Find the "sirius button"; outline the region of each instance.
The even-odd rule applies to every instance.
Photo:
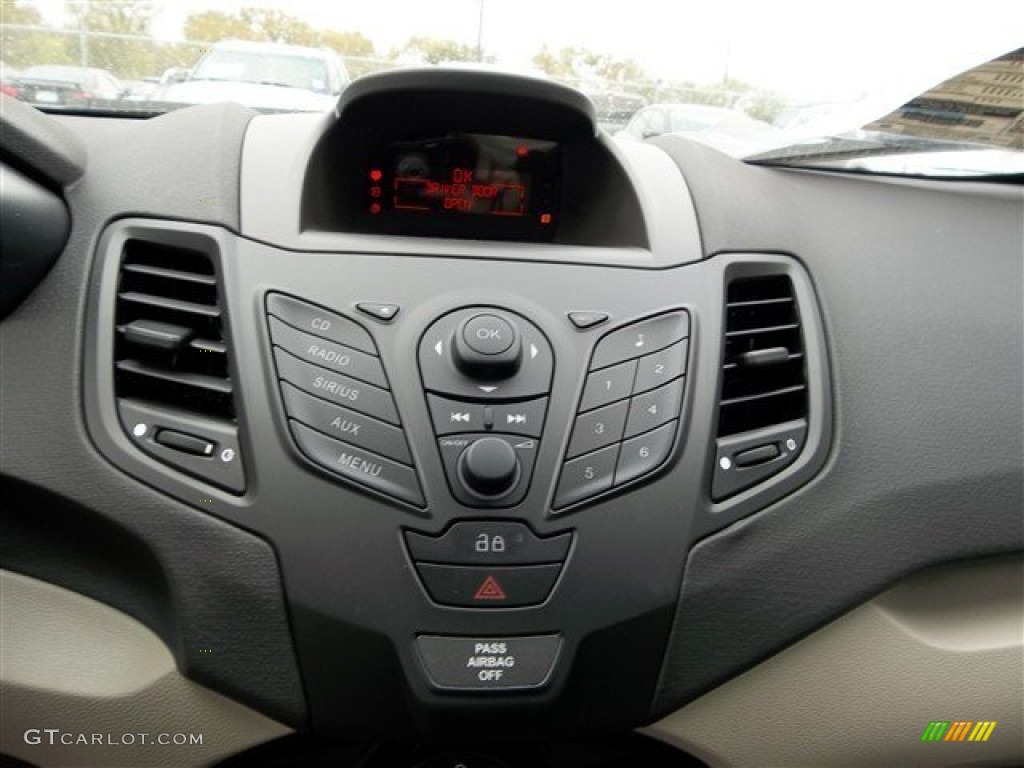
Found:
[[[274,355],[280,377],[306,392],[395,425],[401,424],[392,397],[388,391],[303,362],[279,349],[274,349]]]

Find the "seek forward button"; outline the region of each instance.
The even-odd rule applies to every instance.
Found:
[[[494,430],[502,432],[537,437],[541,436],[546,408],[547,398],[539,398],[524,402],[504,404],[496,404],[491,407],[491,419]]]

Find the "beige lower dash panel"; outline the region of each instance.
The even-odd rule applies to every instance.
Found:
[[[647,734],[689,752],[716,768],[750,766],[787,768],[841,766],[995,766],[1024,764],[1024,558],[1003,558],[922,572],[646,729]],[[931,721],[963,723],[964,740],[921,741]],[[979,721],[996,722],[986,742],[968,740]]]
[[[274,738],[290,733],[290,729],[184,678],[177,670],[172,656],[161,640],[142,624],[111,607],[68,590],[9,571],[0,571],[0,752],[44,768],[148,768],[204,766]]]

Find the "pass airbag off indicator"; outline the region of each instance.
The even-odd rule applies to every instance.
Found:
[[[560,653],[562,642],[560,634],[538,636],[485,638],[422,635],[416,638],[417,652],[431,687],[440,690],[491,691],[536,689],[545,686],[549,681]]]

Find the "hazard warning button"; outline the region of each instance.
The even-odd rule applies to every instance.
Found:
[[[442,605],[488,609],[524,607],[543,603],[551,592],[561,568],[561,564],[509,567],[468,567],[418,563],[418,570],[428,593],[434,602]]]
[[[442,690],[478,691],[530,689],[542,687],[548,682],[561,648],[561,637],[555,634],[547,635],[516,637],[459,637],[424,635],[417,636],[417,651],[432,688]]]

